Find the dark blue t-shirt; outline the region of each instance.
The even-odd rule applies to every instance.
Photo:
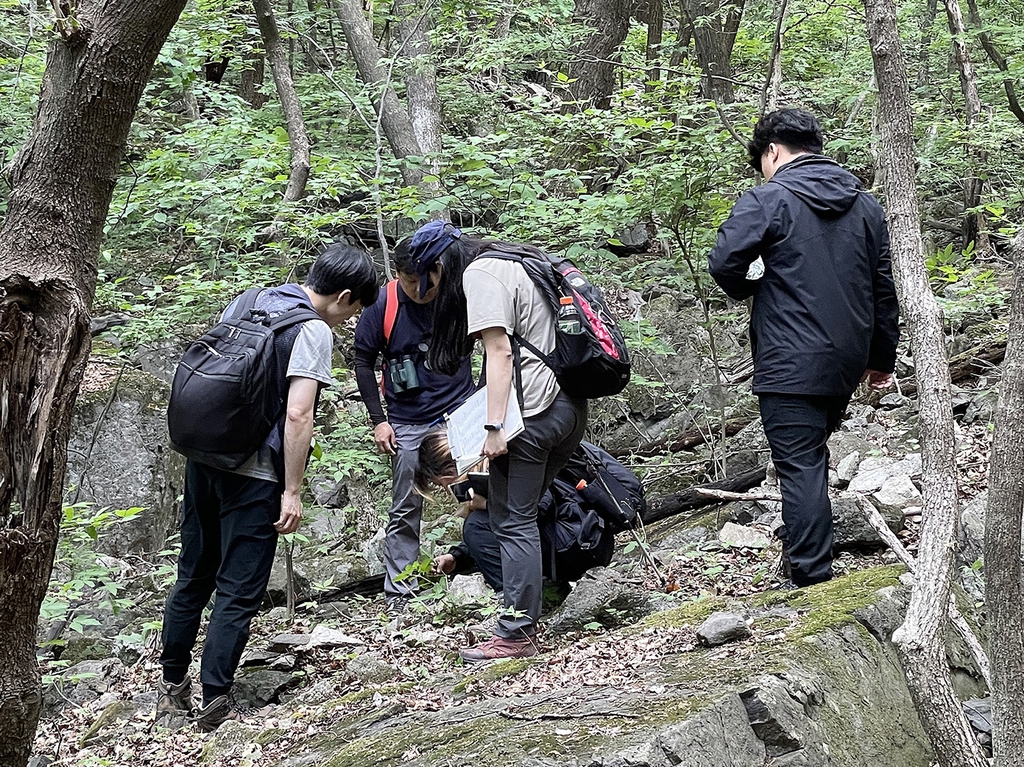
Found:
[[[385,374],[385,401],[387,405],[389,422],[403,424],[427,424],[437,420],[463,403],[476,390],[472,378],[470,358],[466,358],[454,376],[447,376],[430,370],[426,363],[433,326],[433,305],[413,303],[399,286],[398,291],[399,307],[389,343],[386,350],[383,334],[383,320],[386,304],[386,286],[381,288],[378,300],[361,313],[355,332],[355,349],[381,356],[387,360],[409,355],[413,358],[420,387],[414,391],[395,393],[389,375]]]

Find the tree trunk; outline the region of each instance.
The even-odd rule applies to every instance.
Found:
[[[954,544],[959,509],[950,385],[941,313],[928,283],[920,230],[920,217],[915,178],[915,149],[907,72],[896,23],[894,0],[864,0],[867,28],[878,86],[880,112],[887,117],[879,122],[880,163],[884,171],[884,189],[887,202],[894,276],[914,358],[919,385],[920,428],[923,451],[924,520],[919,551],[919,571],[915,578],[905,622],[892,636],[914,701],[941,767],[985,767],[986,763],[951,683],[945,651],[944,632],[950,594]]]
[[[576,0],[572,23],[589,27],[592,33],[581,41],[574,60],[568,67],[571,82],[568,89],[580,109],[590,105],[600,109],[610,109],[611,97],[616,85],[615,71],[620,58],[620,47],[628,34],[630,14],[634,3],[630,0]]]
[[[661,61],[661,45],[663,40],[664,26],[664,0],[649,0],[649,6],[647,28],[646,60],[648,67],[647,81],[654,82],[660,81],[661,77],[660,65]]]
[[[265,57],[261,54],[254,54],[251,58],[247,59],[245,67],[242,71],[239,89],[239,95],[250,104],[253,109],[261,109],[267,102],[269,98],[260,91],[265,77]]]
[[[923,87],[929,84],[931,79],[930,66],[930,49],[932,41],[932,34],[931,30],[938,12],[938,0],[927,0],[925,13],[919,20],[920,37],[918,44],[918,68],[917,87]]]
[[[964,248],[974,239],[978,251],[987,254],[992,250],[986,230],[984,213],[970,212],[981,204],[984,183],[978,172],[987,165],[988,154],[980,144],[976,135],[981,120],[981,106],[976,73],[966,45],[966,33],[959,0],[944,0],[948,23],[952,38],[954,57],[957,63],[962,92],[965,100],[965,131],[967,135],[966,150],[968,160],[969,172],[964,181],[964,197],[963,242]]]
[[[284,201],[291,202],[301,199],[304,193],[310,170],[310,140],[305,126],[301,107],[292,78],[289,56],[282,45],[279,31],[270,0],[252,0],[266,53],[269,60],[279,99],[283,109],[291,153],[289,181],[284,196]]]
[[[393,70],[380,66],[384,56],[375,42],[370,22],[363,10],[360,0],[337,0],[336,10],[352,55],[361,78],[370,91],[370,98],[377,112],[380,124],[396,159],[422,156],[423,152],[416,137],[409,114],[402,106],[391,84]],[[402,163],[402,175],[406,184],[412,186],[421,184],[423,175],[422,170],[407,163]]]
[[[993,38],[984,30],[976,0],[968,0],[969,18],[971,24],[978,32],[979,41],[989,58],[1004,75],[1003,85],[1010,110],[1019,121],[1024,125],[1024,110],[1019,101],[1014,80],[1010,73],[1009,63],[1000,51]]]
[[[435,175],[439,172],[439,155],[441,151],[441,107],[437,89],[436,72],[432,57],[429,35],[432,28],[429,7],[415,0],[395,0],[395,10],[398,20],[399,49],[395,54],[408,60],[404,75],[408,110],[413,132],[422,151],[430,155],[429,162],[430,172]]]
[[[131,122],[157,53],[185,4],[185,0],[81,0],[70,19],[63,15],[56,21],[33,130],[12,163],[7,214],[0,229],[0,453],[0,669],[0,766],[21,766],[29,759],[42,696],[34,643],[39,611],[49,578],[59,529],[70,420],[89,350],[89,314],[95,286],[99,245]]]
[[[685,0],[687,21],[694,41],[695,53],[704,76],[701,81],[701,97],[724,103],[731,103],[734,99],[731,63],[731,54],[742,16],[745,0]]]
[[[1024,717],[1020,703],[1024,698],[1024,622],[1021,611],[1024,588],[1020,554],[1022,542],[1022,509],[1024,505],[1024,441],[1019,437],[1024,431],[1024,237],[1018,234],[1011,249],[1015,264],[1008,342],[1000,389],[991,456],[984,550],[986,597],[992,666],[993,753],[996,767],[1018,767],[1024,763]]]

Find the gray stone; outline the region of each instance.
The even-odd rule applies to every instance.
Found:
[[[264,607],[276,607],[286,605],[287,601],[288,578],[285,548],[282,544],[276,551],[264,601]],[[307,601],[314,597],[310,582],[298,568],[293,565],[293,586],[297,603]]]
[[[165,383],[169,387],[172,382],[181,356],[185,349],[185,345],[172,341],[163,341],[139,346],[132,354],[132,359],[142,371]]]
[[[963,423],[991,423],[994,419],[995,414],[998,403],[998,391],[994,389],[981,392],[974,397],[970,402],[964,414],[963,419]]]
[[[970,566],[983,557],[985,529],[985,523],[988,495],[986,489],[973,500],[964,506],[960,514],[959,539],[959,557],[961,565]]]
[[[494,596],[494,591],[490,588],[481,574],[477,573],[469,575],[456,575],[448,585],[447,596],[457,604],[480,604],[490,602]]]
[[[920,505],[922,497],[920,492],[908,475],[895,475],[887,478],[879,490],[871,496],[882,512],[884,517],[889,518],[897,513],[902,517],[903,511],[908,507]],[[885,514],[886,510],[890,510],[891,514]]]
[[[889,393],[880,398],[879,402],[879,406],[884,409],[890,410],[901,407],[909,403],[908,399],[902,395],[897,393]]]
[[[871,493],[880,489],[887,478],[891,475],[895,461],[889,458],[868,457],[862,460],[855,475],[851,480],[848,488],[851,492],[864,493]]]
[[[166,419],[167,384],[140,371],[125,369],[112,399],[117,373],[110,375],[105,386],[92,390],[84,389],[76,404],[69,441],[66,485],[78,488],[72,495],[79,501],[116,509],[144,507],[145,511],[132,519],[118,524],[100,539],[100,551],[118,556],[130,553],[159,550],[177,524],[177,500],[183,489],[185,458],[168,447]],[[90,368],[100,381],[107,367],[94,363]]]
[[[346,671],[357,679],[363,685],[382,684],[393,680],[399,676],[399,671],[392,666],[370,655],[360,654],[350,660],[346,665]]]
[[[751,631],[743,615],[736,613],[718,611],[713,613],[696,630],[697,637],[701,644],[710,647],[721,645],[729,642],[744,639],[751,635]]]
[[[200,761],[205,763],[220,762],[231,759],[233,763],[238,763],[239,757],[247,756],[249,751],[254,749],[262,729],[238,720],[229,720],[216,729],[204,745]]]
[[[299,649],[304,649],[308,646],[310,639],[310,634],[281,633],[275,636],[270,640],[270,644],[268,648],[269,652],[279,654],[288,652]]]
[[[115,654],[115,642],[111,639],[93,634],[78,634],[72,632],[67,638],[63,649],[60,654],[60,660],[70,665],[74,665],[83,661],[102,660],[108,659]]]
[[[861,462],[861,455],[859,451],[855,451],[850,453],[838,462],[836,469],[838,481],[844,486],[850,483],[854,476]]]
[[[109,726],[131,719],[140,708],[133,702],[122,700],[115,700],[106,705],[100,714],[80,739],[80,745],[91,745],[110,738],[112,734],[103,732]]]
[[[651,604],[649,592],[636,582],[628,580],[621,574],[609,568],[592,568],[580,579],[562,604],[551,615],[545,623],[546,630],[555,633],[578,629],[592,622],[598,622],[606,626],[620,625],[652,612],[655,608]]]
[[[384,547],[385,533],[382,527],[362,546],[362,553],[365,559],[367,574],[371,576],[385,572],[384,559]]]
[[[308,643],[302,648],[308,650],[341,647],[345,646],[352,647],[363,645],[365,640],[346,634],[342,631],[323,624],[318,624],[311,630]]]
[[[882,543],[875,529],[868,523],[855,498],[847,495],[843,495],[831,499],[834,533],[834,544],[837,549],[853,548],[865,546],[874,546]],[[889,527],[894,532],[901,530],[905,522],[901,508],[882,506],[879,511]]]
[[[719,540],[728,546],[736,548],[764,549],[770,546],[770,541],[766,535],[760,531],[752,528],[727,522],[719,533]]]
[[[912,478],[921,478],[923,469],[923,458],[920,452],[906,454],[901,460],[896,462],[893,470],[897,473],[904,474]]]
[[[235,700],[239,705],[260,708],[270,703],[277,703],[281,692],[296,684],[300,681],[300,677],[288,672],[260,668],[252,670],[245,670],[236,677],[232,690],[232,694]]]
[[[54,681],[44,692],[44,711],[46,715],[56,714],[68,703],[82,705],[97,700],[110,691],[124,671],[124,665],[118,658],[110,658],[103,660],[93,660],[83,661],[69,668]]]

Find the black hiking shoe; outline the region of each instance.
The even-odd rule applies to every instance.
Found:
[[[156,714],[158,719],[183,714],[189,714],[193,709],[193,704],[191,696],[192,686],[190,675],[186,675],[182,682],[173,684],[161,678],[157,686],[158,698],[156,706]]]
[[[232,707],[228,695],[221,695],[195,711],[193,720],[202,731],[211,732],[215,730],[226,721],[239,719],[238,714]]]

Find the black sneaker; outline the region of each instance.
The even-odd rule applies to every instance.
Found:
[[[232,707],[228,695],[221,695],[214,699],[204,706],[196,710],[193,720],[202,731],[211,732],[215,730],[226,721],[239,719],[238,714]]]
[[[194,709],[191,697],[192,685],[190,675],[186,675],[182,682],[173,684],[161,678],[157,686],[158,698],[156,706],[156,713],[158,718],[180,714],[188,714]]]

